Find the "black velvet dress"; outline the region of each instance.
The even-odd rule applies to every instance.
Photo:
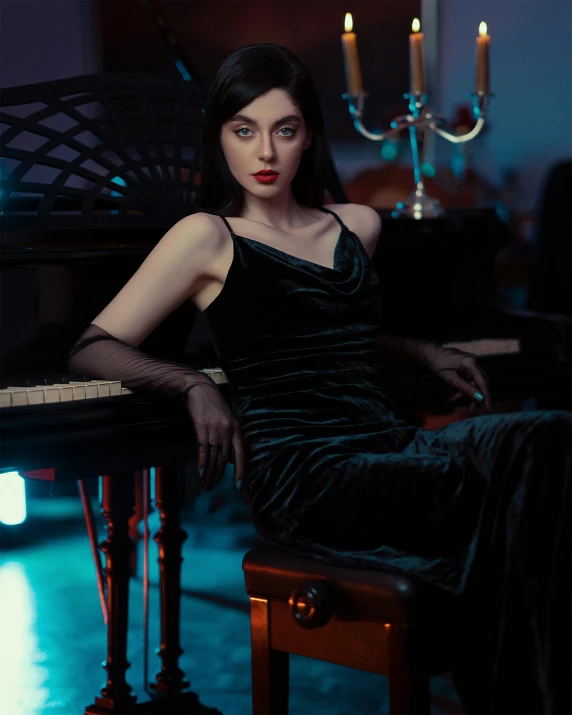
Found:
[[[467,713],[571,713],[571,541],[570,450],[572,414],[558,410],[477,416],[430,432],[396,419],[385,397],[379,371],[373,366],[375,341],[381,327],[382,297],[378,277],[358,237],[333,212],[341,227],[332,270],[231,232],[235,255],[223,290],[206,311],[219,359],[232,387],[235,412],[242,426],[247,463],[243,492],[259,534],[268,543],[331,564],[398,571],[466,602],[466,644],[461,648],[454,681]]]

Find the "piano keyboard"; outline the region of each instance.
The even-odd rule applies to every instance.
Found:
[[[131,390],[123,387],[119,381],[103,381],[97,380],[75,381],[40,385],[11,386],[9,383],[4,389],[0,389],[0,408],[31,405],[74,401],[131,394]],[[507,354],[515,354],[520,352],[520,339],[480,339],[479,340],[447,343],[444,347],[453,347],[480,356]],[[227,383],[226,375],[221,368],[200,369],[199,371],[208,375],[217,384]]]
[[[479,340],[460,342],[453,342],[442,345],[445,347],[452,347],[479,356],[483,356],[499,354],[516,354],[521,352],[520,340],[516,339],[477,339]]]
[[[105,381],[99,380],[71,381],[67,382],[39,385],[13,386],[9,384],[4,388],[0,390],[0,408],[76,401],[97,398],[117,396],[132,394],[132,391],[122,386],[120,381]],[[198,371],[208,375],[216,384],[222,384],[227,382],[224,372],[219,368],[213,369],[203,369]]]

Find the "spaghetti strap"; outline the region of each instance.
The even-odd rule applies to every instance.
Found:
[[[336,219],[342,229],[346,229],[347,231],[347,228],[341,219],[338,215],[338,214],[331,210],[324,207],[317,207],[321,210],[328,213],[332,214]]]
[[[324,207],[317,207],[323,211],[329,213],[334,216],[336,220],[342,229],[347,231],[347,228],[341,219],[338,214],[331,210]],[[223,220],[232,237],[236,235],[225,217],[221,215],[220,218]]]
[[[219,217],[223,220],[227,227],[231,235],[231,238],[234,234],[234,233],[227,220],[224,216],[221,216]]]

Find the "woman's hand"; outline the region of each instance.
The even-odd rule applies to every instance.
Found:
[[[229,461],[234,462],[234,484],[237,489],[241,488],[244,470],[244,455],[241,428],[230,408],[214,382],[209,381],[196,384],[185,395],[185,404],[195,428],[199,448],[198,471],[205,469],[200,482],[204,490],[212,490],[219,482]]]
[[[480,367],[474,355],[454,348],[439,347],[432,351],[425,361],[430,370],[436,373],[446,382],[458,390],[449,400],[453,401],[464,395],[468,397],[473,401],[469,415],[474,416],[483,403],[488,412],[491,413],[491,403],[489,383],[487,377]],[[479,392],[484,396],[484,401],[475,398],[475,392]]]

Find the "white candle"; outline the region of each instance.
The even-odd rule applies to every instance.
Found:
[[[412,24],[412,32],[409,36],[410,56],[410,94],[422,94],[426,93],[425,82],[424,64],[423,57],[423,33],[420,32],[420,22],[416,17]]]
[[[487,26],[485,22],[481,22],[479,29],[479,35],[476,39],[476,92],[483,92],[488,95],[490,90],[489,67],[490,35],[487,34]]]
[[[357,39],[356,34],[352,32],[353,24],[351,13],[346,13],[344,27],[345,31],[341,36],[345,70],[347,90],[348,94],[356,94],[363,93],[363,86],[362,77],[357,48]]]

